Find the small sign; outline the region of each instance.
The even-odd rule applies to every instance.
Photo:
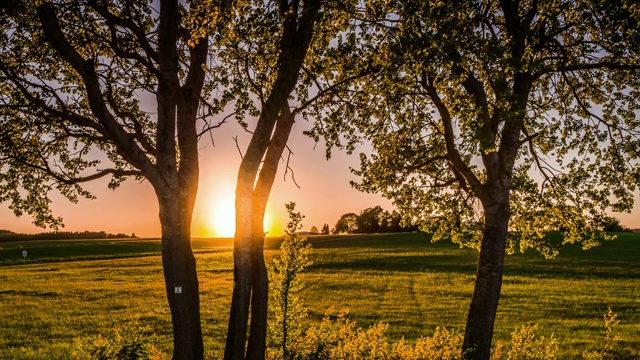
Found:
[[[27,253],[26,249],[25,251],[24,249],[22,252],[23,261],[26,261]]]
[[[176,286],[175,289],[175,294],[181,294],[182,292],[182,287],[180,286]]]

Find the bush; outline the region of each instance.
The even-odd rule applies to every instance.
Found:
[[[272,320],[269,324],[269,340],[271,347],[269,354],[271,358],[281,359],[279,358],[290,359],[289,346],[292,340],[300,337],[302,330],[300,326],[301,321],[306,315],[306,311],[296,294],[303,288],[299,280],[299,273],[305,270],[312,263],[309,259],[310,245],[305,237],[297,233],[300,228],[303,217],[300,213],[295,211],[295,203],[291,202],[285,205],[290,219],[288,223],[285,237],[281,245],[281,254],[275,258],[268,268],[269,274],[271,300],[269,304],[272,312]]]
[[[507,360],[550,360],[555,359],[555,354],[558,349],[558,342],[553,333],[548,340],[543,336],[537,337],[534,332],[538,325],[531,326],[523,325],[511,334],[511,347],[507,354]]]
[[[628,358],[623,354],[618,354],[618,347],[617,345],[621,338],[619,333],[614,333],[614,329],[618,326],[620,321],[617,319],[617,315],[612,312],[610,307],[604,315],[604,321],[605,331],[604,342],[601,350],[598,351],[584,352],[582,357],[586,360],[606,360],[623,359]]]
[[[312,327],[307,330],[303,337],[294,342],[291,348],[291,358],[298,360],[332,360],[336,359],[351,360],[455,360],[460,358],[459,352],[462,336],[443,328],[438,328],[433,336],[420,338],[415,345],[407,344],[403,339],[396,343],[390,343],[383,335],[389,325],[380,323],[365,329],[356,326],[355,322],[348,319],[346,310],[335,316],[329,310],[318,327]]]
[[[113,337],[106,338],[101,335],[94,336],[77,341],[76,348],[73,355],[77,359],[106,360],[157,360],[162,358],[162,354],[152,345],[148,341],[149,334],[152,333],[149,327],[141,327],[135,322],[122,329],[117,329]]]
[[[301,337],[291,340],[289,351],[289,359],[302,360],[461,360],[461,348],[463,337],[461,333],[438,327],[432,336],[422,337],[416,341],[415,345],[409,344],[403,339],[394,343],[388,341],[384,335],[388,325],[379,323],[366,329],[356,326],[355,322],[348,319],[348,311],[343,311],[336,315],[330,310],[325,315],[319,326],[309,328]],[[498,343],[494,349],[492,359],[519,360],[548,360],[555,359],[555,354],[558,348],[558,342],[553,334],[548,338],[535,336],[534,330],[538,327],[534,326],[523,326],[512,333],[511,345],[503,356],[504,347],[502,343]]]

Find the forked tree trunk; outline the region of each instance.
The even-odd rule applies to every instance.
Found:
[[[169,199],[160,202],[160,218],[162,230],[162,255],[166,292],[171,312],[174,338],[173,359],[203,359],[204,353],[200,319],[199,302],[199,289],[195,258],[191,248],[189,232],[190,222],[190,216],[181,216],[180,202],[175,196],[173,201]]]
[[[284,110],[288,110],[287,100],[295,86],[313,34],[315,21],[321,5],[321,0],[313,0],[301,2],[296,0],[292,2],[279,2],[282,12],[285,16],[278,60],[277,76],[270,88],[248,148],[240,166],[236,188],[236,232],[234,240],[234,287],[224,360],[240,360],[244,356],[249,304],[252,291],[256,292],[252,315],[251,332],[246,359],[263,359],[266,345],[266,333],[268,285],[262,252],[264,237],[262,226],[264,212],[255,214],[254,209],[264,203],[264,208],[269,195],[280,155],[275,156],[275,161],[268,160],[272,145],[277,136],[271,134]],[[259,223],[260,234],[254,236],[253,223]],[[263,178],[272,168],[274,176],[269,180]],[[304,4],[300,15],[297,10],[299,3]],[[290,131],[290,127],[284,139],[284,145]],[[261,170],[260,165],[264,157],[265,161]],[[252,290],[252,279],[256,284]]]
[[[268,312],[268,276],[264,256],[264,245],[265,235],[263,225],[267,202],[274,182],[280,160],[284,151],[294,123],[294,116],[290,113],[288,101],[286,102],[278,118],[274,133],[269,144],[253,194],[252,256],[253,263],[252,274],[252,289],[250,335],[247,349],[246,360],[261,360],[265,359]]]
[[[236,264],[234,268],[234,284],[227,335],[224,357],[225,360],[242,360],[244,357],[244,349],[246,342],[246,336],[248,316],[248,311],[250,302],[251,286],[251,266],[250,255],[242,254],[238,254],[234,246],[234,257]]]
[[[490,360],[493,330],[501,289],[503,273],[507,231],[510,214],[508,194],[500,201],[485,208],[485,223],[478,262],[478,267],[474,289],[468,315],[462,351],[465,359]]]

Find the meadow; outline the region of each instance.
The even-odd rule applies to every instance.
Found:
[[[169,311],[164,292],[159,243],[158,239],[71,240],[0,243],[0,359],[72,359],[74,349],[88,338],[99,334],[107,338],[124,327],[145,327],[150,342],[161,351],[170,354],[171,330]],[[349,309],[349,317],[364,327],[381,322],[389,324],[387,335],[391,340],[405,339],[411,342],[423,335],[431,335],[438,325],[462,332],[475,276],[477,252],[446,242],[431,243],[427,234],[391,234],[356,236],[322,236],[310,238],[313,264],[302,276],[306,287],[300,295],[310,314],[306,321],[310,324],[319,322],[328,309]],[[620,233],[618,239],[586,251],[576,246],[563,247],[558,258],[548,260],[534,252],[507,256],[504,282],[496,324],[495,340],[507,342],[513,329],[525,324],[539,324],[536,333],[547,337],[554,333],[560,342],[560,359],[580,358],[583,351],[598,348],[604,336],[603,315],[609,307],[617,314],[621,324],[615,330],[621,334],[620,346],[630,359],[640,358],[640,234]],[[232,285],[232,241],[228,239],[193,239],[193,246],[198,261],[203,329],[208,358],[218,358],[224,343]],[[279,239],[268,239],[266,255],[270,258],[277,254]],[[25,262],[21,256],[23,249],[29,251]]]

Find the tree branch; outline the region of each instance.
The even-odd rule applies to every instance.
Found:
[[[80,75],[83,79],[88,101],[93,114],[104,127],[106,135],[112,139],[119,150],[122,157],[135,167],[141,170],[152,183],[160,181],[155,167],[147,157],[144,152],[116,121],[108,110],[101,93],[99,80],[94,68],[92,60],[85,60],[72,46],[66,39],[59,25],[55,12],[50,3],[46,3],[35,9],[42,24],[42,29],[46,40],[53,46],[57,53],[71,65]]]
[[[486,194],[481,182],[461,157],[454,140],[454,134],[451,116],[447,107],[439,96],[431,78],[429,80],[425,89],[428,95],[436,107],[440,115],[444,129],[446,150],[446,155],[449,161],[450,166],[456,177],[460,182],[461,188],[466,189],[468,184],[478,197],[484,198]]]

